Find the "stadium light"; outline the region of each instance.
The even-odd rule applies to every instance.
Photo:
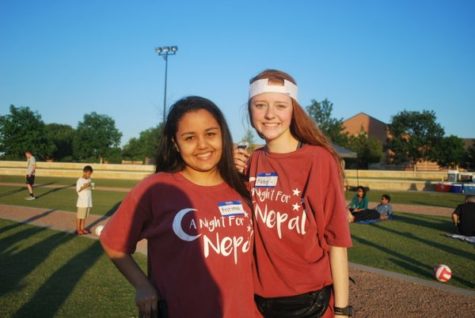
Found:
[[[165,62],[165,72],[164,91],[163,112],[163,123],[165,122],[166,118],[166,112],[167,108],[166,106],[167,86],[167,78],[168,60],[168,56],[171,55],[175,55],[179,47],[175,46],[161,46],[163,47],[159,47],[155,48],[156,53],[164,58]]]

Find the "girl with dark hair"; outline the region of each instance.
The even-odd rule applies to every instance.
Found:
[[[253,317],[257,312],[253,298],[252,273],[252,260],[253,232],[250,208],[247,203],[249,194],[233,164],[231,135],[223,115],[215,104],[204,98],[192,96],[178,101],[172,106],[163,130],[156,161],[156,173],[139,183],[128,195],[101,233],[100,240],[107,254],[122,273],[136,289],[136,303],[142,317],[163,317]],[[131,256],[138,241],[143,238],[148,239],[148,278],[141,270]]]
[[[343,174],[339,157],[327,139],[298,103],[296,82],[289,74],[275,70],[266,70],[251,79],[248,109],[252,126],[266,142],[266,146],[255,151],[250,158],[245,150],[235,150],[235,165],[248,176],[253,205],[255,233],[255,300],[263,317],[317,317],[350,316],[353,310],[348,304],[349,298],[347,248],[351,246],[342,181]]]
[[[368,200],[366,196],[366,190],[363,186],[359,186],[356,188],[356,192],[349,205],[349,209],[352,214],[360,212],[364,210],[368,209]]]

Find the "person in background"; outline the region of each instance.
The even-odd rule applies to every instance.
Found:
[[[29,150],[25,152],[25,156],[27,160],[26,181],[26,183],[29,195],[26,199],[27,200],[35,200],[36,198],[33,192],[33,187],[35,182],[36,164],[36,160],[31,151],[30,152]]]
[[[458,205],[452,214],[452,220],[454,225],[458,229],[459,234],[467,236],[475,236],[475,195],[467,195],[463,204]]]
[[[366,196],[366,191],[364,187],[360,186],[358,186],[356,190],[356,193],[352,199],[349,205],[349,209],[352,214],[354,215],[354,214],[362,211],[368,209],[368,200]]]
[[[393,214],[391,203],[390,205],[391,197],[387,194],[382,194],[380,202],[375,209],[365,209],[353,214],[348,211],[348,219],[349,223],[362,221],[367,220],[386,220],[391,218]]]
[[[90,234],[90,231],[85,228],[86,219],[89,215],[90,211],[92,207],[92,191],[94,184],[91,179],[91,176],[93,172],[93,168],[88,165],[83,168],[83,173],[82,177],[77,180],[76,185],[76,189],[78,196],[76,205],[77,209],[76,235]]]

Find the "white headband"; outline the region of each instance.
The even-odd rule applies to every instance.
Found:
[[[293,83],[289,81],[284,79],[284,86],[278,85],[269,85],[269,79],[266,78],[255,81],[250,85],[249,98],[251,98],[259,94],[266,93],[280,93],[285,94],[297,101],[298,87]]]

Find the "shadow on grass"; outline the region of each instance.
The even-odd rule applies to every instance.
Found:
[[[472,261],[474,256],[468,255],[466,251],[442,244],[433,240],[430,240],[419,237],[413,233],[409,232],[404,232],[384,227],[379,224],[373,224],[373,227],[383,231],[389,232],[396,235],[416,241],[420,243],[426,244],[427,246],[435,248],[457,256]]]
[[[427,265],[411,257],[395,251],[386,247],[385,247],[363,238],[361,238],[355,235],[352,235],[352,239],[360,243],[379,250],[383,252],[409,264],[411,264],[409,268],[412,272],[416,273],[423,276],[428,276]]]
[[[415,217],[398,214],[394,216],[394,220],[407,224],[420,226],[440,231],[450,231],[452,230],[452,226],[451,226],[449,221],[439,220],[429,220],[429,216],[428,215],[426,219],[420,219],[424,217],[425,216],[422,216],[418,218]]]
[[[28,302],[23,305],[12,317],[28,317],[35,313],[35,316],[44,317],[53,317],[68,297],[86,271],[90,269],[98,260],[103,253],[103,250],[97,241],[90,246],[76,255],[49,277],[35,293]]]
[[[419,275],[428,279],[433,279],[433,272],[431,267],[426,264],[419,261],[411,257],[395,251],[386,247],[377,244],[371,241],[359,237],[355,235],[352,235],[352,239],[362,244],[372,247],[394,257],[388,257],[388,260],[392,261],[394,264],[411,272]],[[463,279],[457,276],[457,280],[466,287],[473,288],[473,283]]]
[[[32,223],[33,222],[50,214],[57,210],[55,209],[50,209],[45,211],[26,219],[14,224],[0,228],[0,234],[8,231],[18,227],[24,224]]]
[[[37,198],[41,198],[50,194],[63,190],[67,189],[74,186],[76,184],[70,184],[72,185],[67,185],[59,187],[54,188],[39,195],[37,195]]]
[[[99,218],[93,222],[92,222],[86,226],[86,229],[89,230],[109,217],[113,215],[120,205],[122,201],[118,201],[103,215]]]
[[[20,291],[26,287],[25,278],[30,274],[48,258],[54,250],[63,244],[67,243],[76,237],[65,232],[55,232],[32,245],[22,249],[16,245],[20,242],[27,242],[48,229],[37,227],[28,227],[8,235],[2,234],[0,242],[0,297],[14,291]],[[76,254],[44,281],[27,302],[10,317],[53,317],[58,311],[69,296],[86,271],[94,265],[103,253],[99,243],[95,242],[82,251]]]
[[[26,190],[26,185],[25,187],[21,187],[17,189],[15,189],[1,193],[0,194],[0,198],[9,196],[20,192],[25,191],[26,194],[27,188]]]
[[[15,290],[20,290],[22,287],[22,280],[48,257],[50,253],[60,245],[65,243],[72,239],[72,236],[62,232],[56,233],[33,245],[18,252],[16,252],[15,244],[24,240],[27,240],[36,235],[46,230],[45,228],[35,227],[28,228],[14,233],[0,240],[0,265],[1,273],[0,296]]]
[[[452,275],[451,281],[456,281],[465,286],[469,288],[474,288],[475,286],[474,282],[468,281],[466,280],[457,275],[453,274]],[[409,263],[403,260],[390,258],[388,259],[402,268],[409,269],[413,266]],[[428,273],[428,278],[433,280],[434,278],[434,271],[432,267],[431,269]],[[436,265],[435,263],[434,266]]]

